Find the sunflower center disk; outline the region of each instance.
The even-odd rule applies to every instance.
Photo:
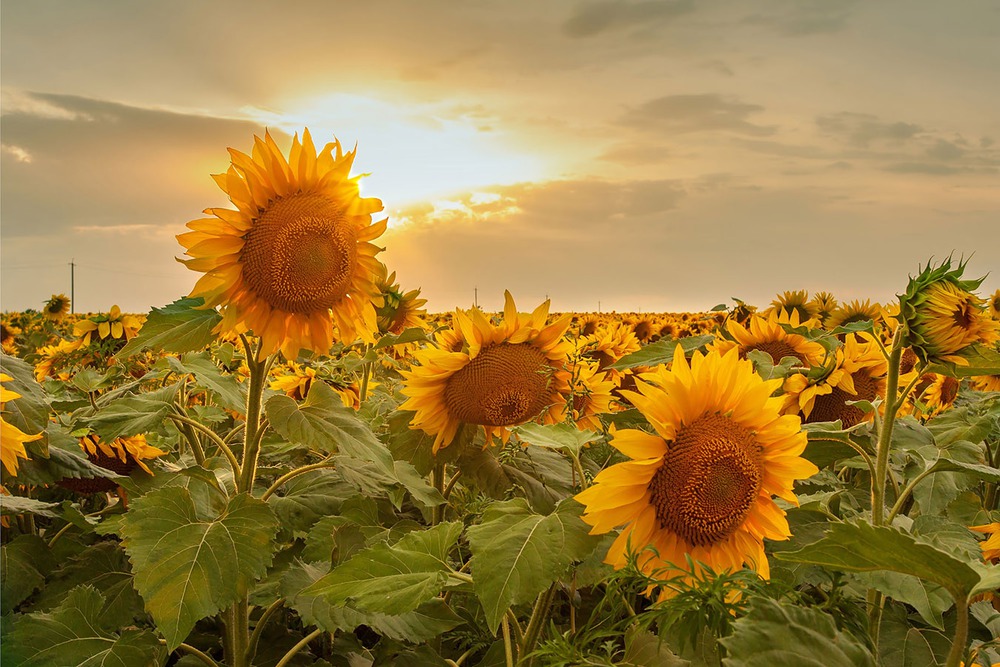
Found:
[[[794,357],[804,364],[805,361],[801,353],[797,351],[787,343],[781,340],[774,340],[755,343],[747,348],[746,352],[755,351],[761,351],[766,353],[772,357],[773,363],[778,364],[783,357]],[[746,353],[740,355],[745,359]]]
[[[872,401],[879,395],[879,381],[861,370],[852,374],[852,378],[857,394],[853,395],[838,387],[834,387],[831,393],[816,397],[813,409],[809,416],[805,421],[810,423],[841,420],[843,428],[849,428],[864,421],[868,413],[854,405],[847,405],[846,401],[857,401],[861,400]]]
[[[451,417],[463,422],[489,426],[508,426],[523,423],[541,412],[551,401],[550,383],[551,369],[544,354],[536,348],[528,344],[501,343],[485,348],[467,365],[449,378],[444,394],[445,403]]]
[[[293,313],[307,313],[330,308],[346,296],[349,291],[357,262],[357,248],[356,231],[339,206],[325,197],[313,194],[299,194],[277,200],[257,219],[247,236],[243,252],[243,279],[256,295],[274,308]]]
[[[743,522],[758,495],[762,480],[760,448],[750,431],[729,418],[717,413],[705,415],[681,429],[670,446],[663,463],[650,482],[651,500],[661,527],[675,533],[693,546],[712,546],[732,534]]]

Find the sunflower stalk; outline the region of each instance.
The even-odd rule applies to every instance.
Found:
[[[960,599],[956,599],[956,612],[957,614],[955,635],[947,659],[945,667],[959,667],[965,652],[969,625],[968,600],[964,597]]]
[[[519,647],[519,665],[530,667],[532,661],[530,655],[537,644],[549,615],[551,606],[556,594],[557,583],[553,582],[549,589],[539,597],[533,609],[531,617],[524,631],[524,637]]]
[[[435,489],[445,498],[446,487],[446,465],[443,461],[439,462],[436,461],[432,470],[432,483]],[[444,518],[446,503],[432,507],[432,518],[431,525],[438,525]]]

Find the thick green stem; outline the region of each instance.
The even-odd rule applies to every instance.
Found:
[[[892,433],[896,414],[902,401],[897,395],[900,364],[903,348],[903,324],[896,331],[890,354],[888,367],[885,414],[878,440],[876,462],[875,477],[872,481],[871,495],[872,499],[872,523],[876,526],[884,525],[885,508],[884,504],[887,472]]]
[[[554,582],[547,591],[540,596],[533,609],[532,615],[524,632],[524,637],[520,647],[519,655],[521,656],[518,664],[531,665],[529,654],[533,651],[548,618],[551,605],[556,593],[557,584]]]
[[[505,651],[505,663],[506,667],[514,667],[514,662],[513,647],[511,639],[510,630],[506,615],[501,618],[501,625]]]
[[[253,487],[256,477],[257,463],[260,449],[262,397],[267,375],[273,356],[263,360],[256,359],[259,348],[255,352],[252,345],[244,337],[244,342],[250,374],[247,398],[246,423],[244,434],[245,442],[238,491],[252,494]]]
[[[320,629],[316,629],[300,641],[287,652],[277,664],[276,667],[286,667],[294,659],[295,655],[309,644],[313,640],[320,636],[324,631]]]
[[[250,663],[247,655],[249,646],[249,615],[250,609],[247,592],[243,591],[239,600],[225,612],[226,618],[226,631],[229,638],[230,652],[226,656],[228,667],[249,667]]]
[[[969,625],[968,612],[968,600],[964,598],[960,600],[956,600],[957,621],[955,634],[949,654],[947,658],[946,667],[959,667],[965,652]]]
[[[182,415],[171,413],[166,416],[182,425],[183,428],[187,428],[205,434],[215,444],[216,444],[226,457],[232,468],[236,479],[240,478],[240,465],[235,455],[232,450],[224,440],[208,427],[201,423],[188,417]],[[198,451],[193,452],[197,460],[200,455],[199,465],[203,464],[205,459],[205,455],[198,444]]]
[[[435,488],[444,496],[446,483],[446,476],[445,463],[436,461],[432,470],[432,482]],[[432,518],[431,525],[437,525],[443,520],[445,509],[447,502],[432,508]]]

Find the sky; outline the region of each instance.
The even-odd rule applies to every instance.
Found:
[[[525,311],[549,296],[556,311],[701,311],[736,297],[763,306],[783,290],[832,291],[838,298],[888,301],[927,260],[969,256],[968,275],[987,274],[982,293],[1000,288],[1000,2],[980,0],[944,4],[935,0],[644,0],[354,1],[268,2],[8,0],[0,8],[0,309],[39,308],[52,293],[69,293],[72,261],[76,311],[146,311],[188,294],[198,276],[175,261],[183,252],[174,237],[205,208],[230,205],[209,176],[229,167],[228,146],[247,152],[266,127],[286,150],[294,133],[308,126],[318,145],[336,138],[356,151],[365,196],[382,198],[389,221],[380,256],[405,289],[421,288],[432,312],[472,305],[499,310],[507,288]]]

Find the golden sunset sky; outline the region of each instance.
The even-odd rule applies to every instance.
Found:
[[[308,125],[318,145],[337,137],[350,148],[356,142],[364,195],[382,198],[390,224],[380,256],[407,289],[420,287],[435,312],[471,304],[475,287],[485,308],[499,309],[506,287],[526,309],[550,295],[554,310],[700,311],[737,297],[763,306],[783,290],[831,290],[839,299],[890,299],[930,257],[971,256],[969,274],[988,276],[983,293],[1000,285],[1000,4],[992,1],[880,0],[645,1],[325,2],[81,2],[73,0],[5,0],[2,6],[2,181],[0,295],[4,311],[39,307],[52,293],[69,292],[70,261],[76,262],[76,311],[147,311],[186,295],[198,277],[173,260],[183,251],[173,238],[206,207],[228,205],[208,174],[226,171],[230,146],[247,152],[266,126],[286,150],[292,134]]]

